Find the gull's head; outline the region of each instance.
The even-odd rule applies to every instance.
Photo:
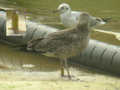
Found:
[[[107,23],[103,21],[104,20],[100,18],[96,18],[96,21],[98,25],[103,25]]]
[[[70,4],[64,3],[63,3],[59,5],[57,9],[58,12],[62,13],[66,13],[71,11],[71,9],[69,5]]]
[[[90,26],[93,27],[103,25],[107,23],[103,21],[104,20],[98,17],[91,17],[90,22]]]
[[[86,31],[91,30],[90,27],[90,15],[88,13],[84,12],[82,12],[78,18],[78,23],[76,27],[74,27],[78,30],[82,31]]]
[[[90,15],[88,13],[84,12],[81,14],[80,14],[79,19],[79,23],[80,25],[83,24],[81,25],[88,24],[90,23]]]

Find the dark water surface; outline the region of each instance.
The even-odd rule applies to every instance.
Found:
[[[36,53],[32,53],[20,51],[10,46],[4,45],[5,44],[0,44],[0,67],[1,69],[18,70],[27,71],[25,70],[32,71],[46,71],[48,72],[52,70],[53,71],[59,70],[59,61],[58,61],[53,58],[49,58]]]

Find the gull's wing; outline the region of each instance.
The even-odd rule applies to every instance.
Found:
[[[74,38],[74,36],[73,38],[71,33],[73,33],[65,30],[63,31],[55,32],[50,34],[45,38],[33,40],[29,43],[28,48],[34,50],[32,51],[43,52],[53,52],[60,48],[67,48],[69,44],[70,45],[71,44]]]
[[[71,12],[72,16],[79,17],[81,13],[82,15],[82,12],[78,11],[73,11]]]

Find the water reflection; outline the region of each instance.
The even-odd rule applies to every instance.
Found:
[[[59,61],[54,59],[55,58],[50,58],[43,56],[42,56],[39,54],[33,53],[23,52],[10,47],[6,45],[0,44],[0,51],[1,49],[0,56],[0,66],[8,67],[8,69],[19,70],[17,69],[22,70],[30,70],[28,69],[36,71],[38,70],[43,71],[48,71],[46,72],[51,71],[55,71],[59,69]],[[34,65],[34,67],[29,66],[31,65]],[[1,69],[5,69],[3,68],[1,67]]]

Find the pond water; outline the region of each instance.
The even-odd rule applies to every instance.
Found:
[[[38,23],[41,23],[61,28],[61,26],[58,14],[55,14],[51,12],[56,9],[59,4],[63,2],[69,3],[73,10],[84,11],[86,11],[90,13],[94,16],[101,17],[112,17],[112,20],[107,24],[105,26],[97,27],[98,28],[105,30],[117,32],[120,32],[120,0],[34,0],[36,1],[30,0],[0,0],[0,6],[3,7],[10,8],[10,7],[18,9],[26,15],[29,16],[29,19],[34,21]],[[1,64],[0,68],[4,70],[5,69],[22,70],[29,71],[33,70],[34,71],[49,72],[53,72],[51,75],[53,75],[57,72],[54,72],[59,70],[59,62],[52,58],[50,58],[33,53],[23,52],[15,49],[9,46],[2,44],[0,44],[0,66]],[[93,72],[89,73],[85,73],[85,76],[90,76],[91,78],[94,73],[95,72]],[[109,77],[110,78],[110,82],[113,83],[112,81],[114,80],[117,82],[115,78]],[[103,79],[107,81],[107,77],[103,77],[105,78],[101,78],[101,84]],[[83,73],[84,75],[84,69],[81,73],[80,71],[80,75],[81,77]],[[98,78],[102,76],[100,76],[96,74],[96,78]],[[47,75],[46,77],[50,76],[49,75],[49,73]],[[79,73],[79,71],[75,71],[78,73]],[[28,69],[27,66],[30,66]],[[41,75],[44,76],[44,74]],[[118,86],[120,87],[119,85],[116,86]],[[106,88],[105,90],[107,90]],[[109,90],[111,90],[110,88]],[[99,82],[99,79],[98,80]]]
[[[100,17],[110,17],[112,18],[111,22],[110,22],[104,26],[100,27],[97,27],[105,30],[111,30],[117,32],[119,32],[120,30],[120,0],[91,0],[93,1],[87,0],[73,0],[75,1],[71,0],[34,0],[36,1],[31,0],[27,1],[28,0],[1,0],[0,3],[1,6],[7,7],[11,7],[16,8],[22,11],[24,11],[24,13],[28,16],[30,16],[30,20],[31,19],[37,22],[41,22],[45,24],[53,25],[54,26],[58,25],[59,26],[60,21],[58,15],[51,12],[56,9],[60,3],[65,2],[69,4],[70,4],[70,5],[73,10],[82,11],[86,11],[93,15],[93,16]]]

